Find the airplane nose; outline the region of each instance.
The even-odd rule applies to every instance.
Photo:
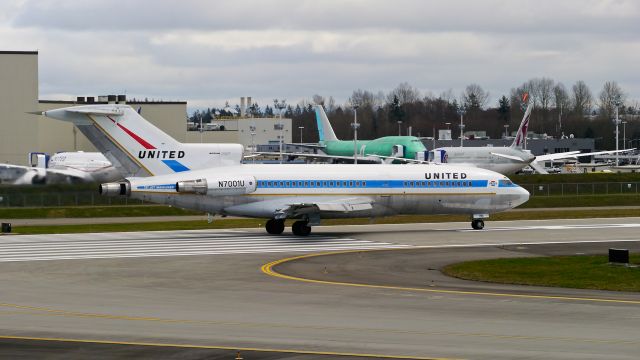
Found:
[[[518,186],[516,190],[516,193],[518,196],[517,200],[514,203],[514,207],[516,207],[528,201],[530,196],[530,193],[525,189],[519,186]]]

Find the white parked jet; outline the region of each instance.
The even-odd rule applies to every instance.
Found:
[[[529,122],[534,101],[530,101],[528,105],[513,142],[510,147],[443,147],[434,149],[432,159],[436,163],[464,164],[478,167],[498,172],[504,174],[511,174],[521,170],[527,166],[531,166],[535,171],[541,174],[547,174],[548,172],[544,166],[545,162],[566,159],[575,159],[579,157],[614,153],[617,151],[607,151],[584,153],[577,151],[549,154],[535,156],[530,151],[523,148],[529,126]]]
[[[27,184],[89,182],[105,182],[118,180],[123,178],[123,175],[119,173],[105,157],[102,153],[96,152],[60,152],[49,158],[47,154],[41,153],[29,153],[29,160],[33,166],[24,166],[8,164],[0,164],[0,176],[3,182],[7,182],[18,185]]]
[[[285,219],[297,219],[292,228],[295,235],[308,235],[313,225],[318,225],[322,218],[372,217],[402,214],[467,214],[472,220],[472,227],[477,230],[484,227],[483,219],[494,213],[510,209],[527,201],[530,194],[503,175],[483,169],[445,165],[421,164],[413,166],[375,165],[268,165],[236,164],[148,177],[128,177],[122,182],[101,184],[100,191],[103,195],[127,196],[138,199],[216,214],[265,218],[267,233],[278,234],[283,232]],[[132,173],[142,173],[144,169],[154,169],[163,167],[162,158],[139,155],[145,150],[145,143],[156,144],[155,152],[167,153],[184,151],[184,145],[169,141],[168,136],[155,127],[150,129],[142,117],[129,117],[128,105],[94,105],[47,111],[46,116],[100,129],[91,141],[98,141],[121,150],[115,154],[121,164],[128,164]],[[125,124],[130,131],[129,137],[140,138],[146,141],[129,141],[120,134],[123,130],[113,124]],[[136,132],[131,129],[146,129],[150,131]]]

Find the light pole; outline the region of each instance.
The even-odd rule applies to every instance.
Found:
[[[618,103],[616,103],[615,118],[614,122],[616,127],[615,130],[616,151],[615,158],[615,162],[616,166],[619,166],[619,156],[618,152],[619,148],[619,126],[620,122],[618,114]]]
[[[463,147],[464,130],[465,126],[463,122],[464,109],[462,108],[461,107],[459,111],[460,117],[460,126],[459,124],[460,132],[460,147]]]
[[[509,138],[508,137],[508,132],[509,124],[505,124],[504,126],[505,130],[505,139]]]
[[[355,105],[354,107],[353,105],[354,111],[354,121],[351,125],[353,129],[354,133],[354,164],[357,164],[358,147],[357,144],[357,131],[359,127],[359,125],[357,121],[357,110],[359,106]]]
[[[284,163],[283,162],[283,145],[284,129],[284,125],[282,122],[282,115],[283,109],[286,107],[285,102],[286,104],[286,99],[281,99],[283,100],[278,101],[278,99],[274,99],[274,107],[278,109],[279,111],[279,121],[276,127],[276,129],[280,131],[279,140],[279,144],[280,164]]]
[[[256,134],[256,127],[255,125],[251,125],[249,129],[250,129],[251,141],[251,155],[255,155],[256,148],[255,147],[255,143],[254,139]],[[252,156],[252,162],[255,162],[255,156]]]
[[[623,124],[623,150],[626,150],[626,121],[622,121],[621,123]]]
[[[298,127],[300,130],[300,142],[302,145],[302,135],[304,127],[305,126],[300,126]]]
[[[401,126],[403,122],[401,121],[397,121],[398,125],[398,129],[399,131],[398,136],[402,136],[401,131]]]

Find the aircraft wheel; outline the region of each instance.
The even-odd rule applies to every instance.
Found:
[[[311,228],[306,221],[295,221],[292,227],[292,231],[294,235],[301,236],[308,236],[311,232]]]
[[[271,219],[267,221],[265,226],[266,230],[269,234],[273,234],[276,235],[281,234],[284,230],[285,226],[284,225],[284,220],[278,219]]]
[[[478,230],[480,230],[484,228],[484,221],[480,219],[473,219],[471,223],[473,229]]]

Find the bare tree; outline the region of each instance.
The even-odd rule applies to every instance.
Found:
[[[580,80],[573,85],[572,89],[573,95],[572,102],[574,106],[574,110],[578,115],[582,115],[590,113],[592,106],[593,100],[593,96],[589,88],[584,81]]]
[[[420,91],[412,86],[406,82],[399,84],[399,85],[386,96],[387,104],[392,104],[396,96],[400,104],[412,103],[416,102],[421,99]]]
[[[489,93],[483,90],[481,86],[477,84],[469,84],[466,88],[462,94],[461,99],[462,104],[465,108],[469,110],[476,109],[483,109],[486,105],[488,101],[489,97]]]
[[[314,103],[318,105],[323,105],[323,107],[325,103],[325,99],[323,96],[316,94],[312,97],[313,104]]]
[[[348,101],[350,106],[366,107],[373,108],[376,103],[376,99],[375,95],[371,92],[366,90],[358,89],[354,90],[351,96]]]
[[[553,88],[553,104],[554,108],[564,111],[568,111],[571,107],[571,103],[569,95],[565,87],[562,83],[557,83]]]
[[[540,109],[545,110],[549,110],[553,94],[554,81],[551,79],[542,77],[544,78],[536,78],[531,81],[532,84],[531,89],[535,100],[539,106]]]
[[[625,101],[625,95],[619,85],[614,81],[606,81],[599,95],[600,109],[602,114],[609,118],[612,117],[616,107],[622,105]]]

